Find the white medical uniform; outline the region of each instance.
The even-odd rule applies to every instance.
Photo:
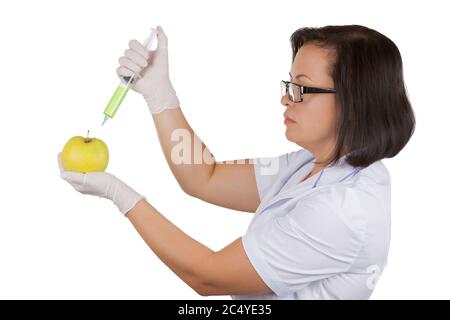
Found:
[[[368,299],[382,271],[386,265],[390,239],[390,173],[380,160],[365,168],[355,168],[347,163],[345,154],[334,166],[329,165],[322,171],[301,182],[313,169],[314,156],[305,148],[276,157],[253,159],[257,186],[261,202],[242,240],[245,251],[254,268],[273,293],[258,295],[233,295],[232,299]]]

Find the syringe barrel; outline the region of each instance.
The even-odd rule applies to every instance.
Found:
[[[122,102],[124,99],[129,89],[129,86],[127,86],[121,82],[117,87],[114,93],[105,109],[103,113],[109,117],[109,118],[113,118]]]

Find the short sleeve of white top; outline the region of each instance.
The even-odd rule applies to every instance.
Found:
[[[368,299],[382,271],[386,265],[390,239],[390,176],[388,171],[380,160],[365,168],[355,168],[347,163],[344,155],[334,167],[330,165],[322,171],[301,182],[312,170],[314,157],[308,150],[302,149],[271,158],[253,158],[254,170],[261,202],[242,240],[245,252],[256,271],[274,293],[259,295],[233,295],[232,299]]]

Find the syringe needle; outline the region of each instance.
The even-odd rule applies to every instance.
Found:
[[[110,118],[106,115],[105,114],[104,119],[102,123],[102,127],[105,123],[105,122]]]

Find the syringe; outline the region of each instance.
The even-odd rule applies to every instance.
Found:
[[[109,119],[113,118],[126,95],[130,88],[135,77],[134,73],[129,77],[124,77],[116,89],[108,104],[103,112],[104,118],[102,125],[103,126],[105,122]],[[157,32],[157,30],[153,28],[150,28],[151,30],[150,34],[144,42],[143,45],[146,49],[150,50],[152,44]]]

